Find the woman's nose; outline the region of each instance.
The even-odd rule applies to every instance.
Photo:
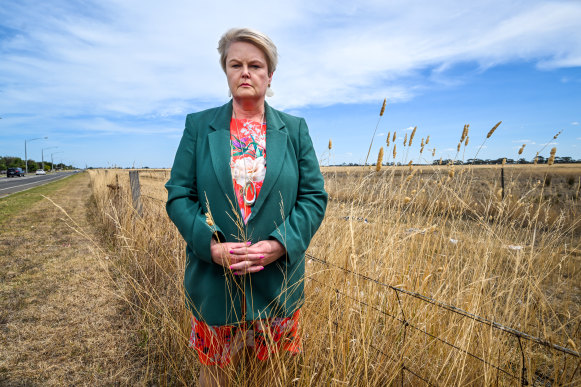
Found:
[[[248,77],[250,73],[249,72],[249,67],[247,65],[243,65],[242,70],[243,68],[242,72],[242,76],[247,77]]]

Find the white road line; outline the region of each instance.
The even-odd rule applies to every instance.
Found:
[[[19,185],[0,189],[0,191],[5,190],[16,188],[33,184],[35,184],[39,183],[39,181],[35,181],[35,182],[24,184]],[[43,183],[51,181],[62,177],[60,176],[56,176],[56,177],[49,179],[42,180]]]

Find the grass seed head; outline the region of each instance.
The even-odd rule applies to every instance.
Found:
[[[556,148],[557,147],[553,147],[550,152],[550,156],[548,160],[548,165],[553,165],[555,160]]]
[[[465,140],[465,141],[464,145],[467,146],[468,146],[469,140],[469,136],[467,136]]]
[[[435,157],[436,148],[433,148],[432,151],[432,157]]]
[[[407,141],[408,138],[407,134],[407,132],[404,137],[404,139],[403,144],[405,148]]]
[[[429,144],[430,136],[428,135],[426,139],[425,145],[426,143],[426,145]]]
[[[527,144],[523,144],[521,148],[519,149],[518,153],[520,156],[523,152],[526,145]]]
[[[328,148],[330,151],[332,148],[332,139],[329,139]]]
[[[468,132],[469,124],[465,124],[463,129],[461,137],[460,142],[463,142],[467,136],[468,134]]]
[[[381,109],[380,112],[380,117],[383,116],[383,115],[385,111],[386,105],[386,98],[384,98],[383,104]]]
[[[390,134],[392,133],[388,132],[386,140],[386,145],[389,146],[390,144]]]
[[[397,152],[396,151],[396,145],[394,142],[393,151],[393,157],[395,160]]]
[[[394,131],[392,139],[393,142],[395,142],[396,138],[396,131]]]
[[[417,128],[417,126],[415,126],[411,134],[409,141],[409,146],[411,147],[413,139],[415,135]]]
[[[499,121],[488,133],[486,138],[490,138],[494,132],[502,122],[503,121]]]
[[[557,138],[562,132],[562,130],[560,131],[556,134],[554,135],[553,139],[557,139]]]
[[[210,213],[205,213],[206,221],[206,222],[209,226],[213,226],[214,224],[214,222]]]
[[[457,152],[459,152],[461,147],[462,142],[459,142],[457,146]]]
[[[384,153],[384,149],[382,146],[379,151],[378,156],[376,167],[376,171],[380,171],[382,166],[383,157]]]
[[[506,158],[503,158],[502,161],[502,166],[505,166],[506,162]]]

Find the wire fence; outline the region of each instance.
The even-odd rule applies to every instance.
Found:
[[[527,378],[526,357],[521,340],[526,340],[558,352],[571,358],[577,359],[577,364],[570,378],[570,384],[581,367],[581,354],[577,351],[515,329],[469,312],[425,295],[385,283],[376,279],[330,262],[310,254],[306,254],[306,259],[373,283],[395,293],[398,305],[400,317],[395,315],[386,310],[349,295],[330,285],[311,276],[307,277],[310,281],[315,282],[334,291],[337,296],[347,298],[356,302],[362,307],[369,308],[383,315],[400,322],[403,340],[402,349],[405,344],[409,328],[466,355],[475,360],[480,362],[502,374],[524,387],[532,383]],[[476,354],[458,346],[410,322],[407,318],[399,294],[404,294],[426,303],[437,307],[491,328],[513,336],[518,343],[518,350],[520,354],[520,374],[516,374]],[[401,385],[404,385],[404,375],[407,373],[430,386],[438,385],[412,368],[411,364],[406,363],[403,357],[398,358],[388,354],[375,346],[369,345],[373,350],[389,360],[400,363]],[[555,384],[554,379],[536,370],[534,374],[545,383]],[[160,204],[165,204],[165,200],[142,194],[138,195]],[[341,322],[333,321],[334,326],[339,328]],[[137,189],[134,181],[133,192]]]
[[[407,336],[407,329],[413,329],[466,355],[486,365],[519,382],[523,386],[528,385],[526,361],[521,339],[527,340],[577,359],[581,358],[581,354],[576,351],[503,325],[493,321],[473,314],[452,305],[447,304],[424,295],[384,283],[378,280],[332,263],[307,253],[307,259],[374,283],[389,290],[394,291],[398,302],[401,317],[392,314],[385,310],[346,294],[335,288],[310,276],[309,279],[333,290],[339,295],[350,299],[365,307],[370,308],[381,314],[398,321],[402,324],[404,343]],[[520,376],[515,374],[477,355],[427,331],[411,323],[406,317],[399,294],[404,294],[469,319],[514,336],[517,340],[521,358]],[[401,373],[408,372],[429,385],[435,385],[424,377],[422,377],[408,365],[401,363]],[[554,383],[553,379],[537,371],[535,375],[546,382]],[[571,381],[579,369],[581,364],[580,360],[571,377]]]

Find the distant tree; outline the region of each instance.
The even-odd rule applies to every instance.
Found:
[[[573,161],[572,157],[566,156],[562,156],[564,157],[555,157],[555,163],[572,163]]]
[[[38,169],[39,169],[39,167],[36,161],[32,160],[28,160],[28,170],[30,171],[34,171]]]

